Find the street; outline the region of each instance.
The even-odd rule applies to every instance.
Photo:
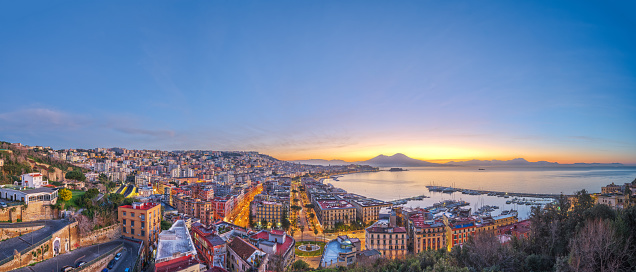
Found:
[[[25,267],[15,270],[17,272],[45,272],[60,271],[62,267],[69,265],[74,267],[77,262],[82,261],[88,262],[96,258],[123,243],[124,246],[121,259],[116,264],[114,268],[108,270],[117,272],[124,271],[126,267],[132,268],[137,257],[137,253],[140,245],[126,240],[120,239],[106,243],[80,248],[68,253],[59,255],[55,257],[32,266]]]

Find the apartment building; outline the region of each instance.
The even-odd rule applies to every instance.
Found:
[[[442,220],[430,220],[421,214],[414,214],[409,219],[409,234],[413,248],[413,253],[417,254],[423,251],[430,250],[437,250],[446,246],[446,226]]]
[[[226,264],[226,257],[227,253],[225,240],[220,237],[214,226],[208,228],[204,225],[200,223],[193,223],[191,229],[191,235],[198,252],[203,259],[204,262],[210,267],[218,267],[225,268]]]
[[[356,212],[357,220],[365,223],[374,222],[379,220],[379,213],[381,208],[393,206],[389,203],[379,200],[367,198],[361,198],[355,199],[350,201],[352,205],[356,208]]]
[[[316,214],[322,225],[325,229],[332,228],[339,222],[347,225],[354,221],[356,217],[356,208],[352,204],[347,201],[343,200],[325,200],[321,201],[317,201],[316,204],[317,213]]]
[[[272,265],[268,266],[268,270],[278,271],[279,270],[285,270],[292,265],[295,260],[295,252],[296,244],[294,238],[283,231],[279,230],[274,230],[270,231],[261,231],[256,234],[250,236],[250,241],[265,253],[269,254]]]
[[[118,207],[118,214],[119,222],[122,226],[122,236],[130,238],[144,241],[144,246],[148,249],[156,243],[160,232],[161,212],[161,205],[157,203],[144,203],[136,202],[131,205],[125,205]]]
[[[406,229],[403,227],[396,227],[390,224],[388,220],[379,220],[371,226],[365,229],[365,248],[368,250],[374,249],[378,251],[386,258],[394,259],[397,258],[403,258],[408,253],[407,241],[408,237]]]
[[[199,272],[204,270],[206,268],[204,264],[199,263],[197,256],[197,251],[192,240],[185,223],[183,220],[177,220],[170,229],[162,231],[159,235],[155,260],[154,272]]]
[[[214,205],[211,201],[203,200],[180,194],[173,197],[173,201],[174,205],[179,213],[185,214],[200,219],[202,223],[206,224],[210,224],[216,220],[215,215]]]
[[[474,218],[452,218],[444,217],[444,222],[446,226],[446,242],[447,250],[451,250],[453,246],[464,244],[462,243],[466,242],[471,235],[475,235],[476,227]]]
[[[282,222],[283,214],[285,210],[285,206],[283,203],[271,201],[256,201],[256,200],[251,203],[251,207],[252,218],[254,222],[260,222],[264,220],[270,223],[278,223]]]
[[[516,214],[509,214],[507,215],[501,215],[492,217],[495,228],[497,228],[503,226],[510,225],[515,223],[518,222],[518,219]]]

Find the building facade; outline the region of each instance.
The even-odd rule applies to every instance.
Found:
[[[160,233],[161,211],[161,205],[157,203],[142,203],[136,202],[131,205],[123,205],[118,208],[118,214],[119,222],[122,226],[122,236],[134,239],[142,240],[146,249],[154,248]]]
[[[446,246],[446,226],[442,220],[428,220],[421,214],[415,214],[409,218],[409,231],[411,242],[413,246],[413,253],[417,254],[423,251],[430,250],[437,250]]]
[[[379,213],[382,208],[387,207],[391,207],[391,204],[380,200],[365,198],[360,199],[350,200],[351,204],[356,208],[356,216],[359,221],[366,223],[373,222],[379,220]]]
[[[407,255],[408,249],[407,243],[408,235],[406,229],[403,227],[396,227],[391,225],[388,220],[379,220],[371,226],[365,229],[365,248],[368,250],[374,249],[380,252],[383,257],[393,259],[398,258],[402,258]]]
[[[316,205],[317,212],[316,214],[322,226],[327,229],[335,227],[336,223],[342,223],[347,225],[356,219],[356,208],[352,204],[347,201],[343,200],[323,200],[321,201],[317,201],[317,207]]]

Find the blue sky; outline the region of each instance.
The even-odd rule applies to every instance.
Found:
[[[57,1],[53,2],[7,1],[0,3],[0,90],[3,102],[0,111],[0,140],[64,148],[122,147],[171,150],[176,149],[255,150],[286,159],[323,158],[353,160],[400,152],[412,157],[431,160],[527,158],[533,160],[636,163],[636,6],[633,2],[613,3],[597,1],[535,1],[527,4],[516,1],[212,1],[139,1]]]

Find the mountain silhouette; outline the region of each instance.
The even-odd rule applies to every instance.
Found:
[[[356,164],[368,165],[376,167],[410,167],[433,166],[439,166],[442,164],[438,164],[416,159],[411,158],[401,153],[398,153],[391,156],[387,156],[382,154],[371,159],[364,161],[356,162]]]

